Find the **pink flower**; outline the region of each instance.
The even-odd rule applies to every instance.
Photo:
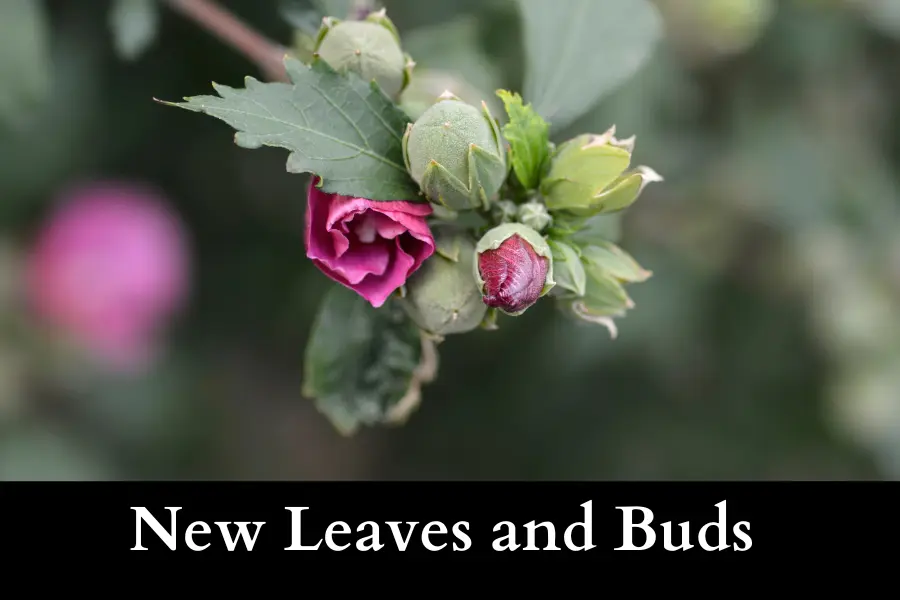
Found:
[[[484,282],[483,302],[489,306],[513,313],[527,309],[538,300],[544,287],[549,265],[548,259],[538,255],[530,244],[518,235],[512,235],[495,250],[487,250],[479,256],[479,269]]]
[[[375,201],[326,193],[316,188],[314,179],[310,182],[306,218],[306,241],[307,255],[320,270],[333,280],[355,291],[377,308],[414,273],[435,250],[434,239],[425,219],[433,211],[429,203],[415,203],[404,201]]]
[[[62,331],[115,368],[142,367],[153,356],[159,331],[186,299],[188,284],[188,252],[185,235],[180,222],[154,192],[131,184],[109,182],[78,187],[65,194],[61,203],[41,229],[30,256],[28,266],[28,291],[32,307],[40,317]]]

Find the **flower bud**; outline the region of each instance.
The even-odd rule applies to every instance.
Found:
[[[479,327],[487,312],[487,307],[481,300],[481,295],[471,276],[474,267],[475,249],[474,241],[464,233],[442,233],[437,234],[437,243],[442,250],[424,262],[421,268],[407,280],[405,297],[401,299],[401,304],[414,322],[423,330],[433,335],[440,336],[467,332]]]
[[[518,217],[519,206],[510,200],[504,199],[498,201],[493,204],[491,212],[496,222],[501,224],[515,221]]]
[[[368,81],[375,80],[388,97],[396,99],[409,82],[411,70],[415,63],[402,51],[399,35],[394,25],[386,16],[385,10],[369,14],[362,20],[352,20],[344,21],[329,17],[325,18],[318,34],[315,49],[316,54],[337,71],[353,71]]]
[[[415,123],[409,125],[403,139],[404,156],[409,173],[430,200],[454,210],[462,210],[488,206],[490,198],[496,194],[506,179],[509,165],[506,159],[506,144],[486,103],[482,102],[481,109],[466,103],[446,91],[439,101],[427,109]]]
[[[550,211],[564,211],[577,216],[590,216],[623,210],[634,202],[647,183],[661,181],[661,177],[649,167],[642,166],[626,171],[629,166],[634,146],[634,137],[620,141],[614,137],[615,130],[614,126],[602,135],[584,134],[564,142],[552,154],[550,171],[541,183],[541,192]]]
[[[545,239],[535,230],[521,223],[510,223],[498,226],[487,232],[476,245],[477,260],[475,276],[485,304],[512,316],[521,314],[554,286],[552,253]]]
[[[551,224],[552,219],[546,207],[542,202],[530,201],[519,206],[517,215],[519,222],[523,223],[538,232],[542,232]]]

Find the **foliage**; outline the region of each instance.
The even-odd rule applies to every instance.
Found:
[[[4,82],[0,88],[0,119],[6,127],[17,125],[14,117],[20,114],[23,108],[43,100],[49,92],[50,76],[48,28],[42,3],[27,0],[11,0],[0,5],[0,81]]]
[[[309,67],[290,57],[284,62],[292,83],[262,83],[251,77],[246,78],[246,88],[241,90],[213,84],[220,97],[207,96],[191,97],[176,106],[210,115],[223,120],[236,129],[235,142],[245,148],[255,149],[264,145],[281,147],[290,150],[286,168],[293,173],[312,172],[321,179],[321,188],[326,192],[378,200],[416,200],[418,192],[403,164],[400,134],[408,121],[404,113],[391,102],[375,84],[369,85],[352,73],[340,75],[322,60],[315,60]]]
[[[426,387],[429,360],[419,361],[423,402],[405,427],[382,430],[358,424],[355,438],[345,439],[319,411],[325,392],[303,399],[316,320],[339,288],[312,265],[302,244],[308,177],[286,172],[284,150],[242,151],[231,144],[219,121],[153,103],[204,90],[212,79],[241,90],[246,74],[274,84],[278,73],[182,12],[176,3],[24,1],[0,3],[0,106],[0,248],[0,478],[539,479],[843,479],[900,477],[897,226],[900,222],[896,3],[889,0],[697,0],[655,0],[665,27],[656,49],[616,86],[618,40],[644,35],[614,18],[557,36],[543,35],[545,26],[572,21],[565,3],[533,2],[556,11],[533,19],[531,31],[519,0],[387,1],[404,47],[417,63],[398,105],[411,123],[447,88],[475,107],[486,101],[502,133],[511,120],[497,89],[519,96],[547,124],[551,154],[569,139],[610,130],[638,137],[627,170],[649,163],[667,180],[622,212],[588,215],[557,212],[543,233],[553,253],[554,291],[521,316],[458,321],[469,333],[428,340],[440,350],[440,376]],[[189,227],[197,268],[189,311],[172,323],[166,351],[153,370],[138,377],[105,373],[24,305],[20,267],[55,203],[74,181],[135,178],[159,186]],[[382,7],[372,2],[222,2],[237,19],[274,40],[277,68],[286,50],[307,64],[323,17],[353,18]],[[491,214],[434,212],[430,227],[475,239],[498,220],[523,218],[537,228],[543,193],[520,184],[510,139],[510,175]],[[542,103],[529,51],[546,52],[552,78],[565,51],[579,55],[560,75],[560,96]],[[427,264],[460,280],[460,248],[441,237]],[[336,394],[329,399],[369,398],[376,423],[411,414],[415,401],[390,411],[391,396]],[[380,310],[356,302],[369,324],[419,295],[410,284]],[[413,354],[383,370],[402,374],[380,389],[402,390]],[[546,109],[561,97],[587,107],[570,118]],[[588,299],[599,315],[629,307],[626,318],[575,313]],[[332,354],[337,372],[353,374],[361,363],[343,360]]]
[[[554,149],[546,116],[558,117],[564,125],[585,112],[593,101],[615,88],[648,56],[659,36],[658,16],[644,0],[603,4],[575,3],[569,12],[551,11],[550,32],[537,37],[533,30],[535,19],[548,20],[547,3],[521,2],[530,62],[527,89],[539,99],[539,111],[524,103],[520,94],[498,89],[508,119],[501,132],[487,104],[468,105],[448,89],[412,123],[396,99],[407,85],[395,85],[403,65],[390,62],[402,53],[396,28],[384,9],[345,21],[335,14],[324,17],[307,66],[292,56],[283,61],[290,82],[262,82],[248,76],[244,90],[213,84],[220,97],[190,97],[183,103],[165,103],[220,118],[236,130],[235,141],[241,147],[279,146],[290,151],[287,171],[312,173],[322,191],[347,197],[379,201],[427,201],[433,204],[433,225],[457,222],[460,213],[477,213],[495,227],[486,233],[483,224],[470,229],[471,240],[480,238],[471,278],[450,276],[463,262],[415,278],[413,294],[428,288],[429,306],[445,305],[435,294],[467,300],[474,285],[491,309],[501,307],[510,316],[519,316],[555,286],[549,239],[570,250],[582,222],[570,222],[545,238],[541,233],[549,223],[623,210],[633,203],[647,182],[661,180],[652,169],[627,173],[635,138],[619,142],[612,134],[579,136]],[[392,369],[378,361],[401,360],[393,354],[400,338],[384,335],[378,323],[390,322],[376,311],[367,316],[364,304],[343,305],[340,296],[327,296],[307,349],[305,394],[314,398],[340,431],[351,434],[359,424],[386,422],[390,407],[407,393],[415,365],[413,353]],[[645,280],[617,269],[633,259],[615,246],[615,255],[597,238],[596,244],[574,250],[569,257],[584,261],[575,276],[586,274],[586,283],[562,289],[557,298],[575,317],[609,326],[613,317],[622,317],[633,304],[621,285]],[[589,88],[579,87],[584,79],[573,73],[560,79],[561,68],[549,74],[546,56],[573,67],[588,43],[587,26],[607,27],[614,17],[626,22],[638,35],[611,39],[609,47],[625,53],[607,79],[592,80]],[[505,273],[491,280],[497,289],[489,293],[481,270],[483,254],[498,247],[491,233],[513,227],[531,250],[510,254],[523,265],[500,261]],[[338,235],[349,248],[346,272],[360,273],[377,259],[365,257],[370,238],[356,245],[352,223],[340,234],[313,231],[309,236]],[[436,323],[421,312],[396,312],[391,304],[380,312],[400,315],[400,327],[421,328],[421,335],[435,335]],[[531,285],[533,295],[520,295],[518,279],[538,260],[549,261],[545,272]],[[516,210],[518,224],[496,219],[496,204],[527,201],[531,211]],[[469,322],[454,308],[438,317],[441,323],[470,323],[451,330],[458,334],[471,331],[479,318]],[[330,277],[369,300],[373,297],[364,291],[364,276]],[[323,42],[340,33],[326,52]],[[494,311],[486,328],[497,329]],[[310,258],[317,258],[319,250],[308,248]]]

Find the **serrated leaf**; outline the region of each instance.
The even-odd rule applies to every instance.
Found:
[[[430,380],[434,373],[428,373],[420,332],[403,311],[390,303],[376,309],[354,292],[337,284],[327,294],[322,304],[306,349],[304,371],[303,394],[314,399],[317,407],[342,434],[351,436],[359,427],[395,422],[406,407],[418,401],[421,384]]]
[[[322,178],[321,188],[327,192],[382,201],[396,200],[425,201],[405,167],[402,150],[402,135],[409,121],[407,115],[390,100],[374,82],[366,83],[354,73],[339,74],[324,61],[316,59],[308,66],[289,56],[284,62],[291,83],[263,83],[252,77],[245,77],[245,89],[213,84],[220,96],[198,96],[185,98],[186,102],[165,104],[207,114],[224,121],[237,130],[235,144],[250,149],[271,146],[290,150],[286,169],[292,173],[310,172]]]
[[[497,94],[503,102],[509,121],[503,126],[503,135],[509,143],[512,166],[518,180],[526,190],[537,189],[545,165],[549,158],[549,124],[532,108],[531,104],[525,105],[521,95],[498,89]]]
[[[600,240],[596,240],[593,244],[582,248],[582,255],[585,260],[606,272],[621,282],[632,283],[643,282],[651,277],[652,273],[639,265],[635,259],[619,247],[612,243]]]
[[[40,102],[49,94],[51,69],[49,50],[49,30],[43,2],[32,0],[3,0],[0,4],[0,118],[15,126],[22,115],[22,109]]]
[[[524,94],[533,104],[537,112],[550,122],[554,131],[562,130],[597,104],[599,100],[619,87],[645,64],[662,35],[662,20],[656,7],[647,0],[558,0],[552,3],[545,0],[518,0],[523,23],[523,32],[527,65]]]
[[[549,244],[553,254],[554,277],[558,286],[565,289],[579,297],[585,296],[586,290],[586,273],[577,249],[567,243],[550,239]]]
[[[157,36],[159,25],[159,7],[156,0],[114,0],[109,12],[109,25],[113,39],[113,45],[118,55],[127,60],[135,60],[148,49]]]

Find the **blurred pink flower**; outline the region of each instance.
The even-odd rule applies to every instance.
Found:
[[[161,331],[186,300],[189,284],[189,258],[186,234],[179,219],[167,208],[165,199],[149,189],[128,182],[96,182],[72,189],[60,198],[60,204],[42,227],[28,261],[27,271],[29,301],[39,317],[66,334],[106,363],[116,368],[128,369],[144,367],[155,355]]]

